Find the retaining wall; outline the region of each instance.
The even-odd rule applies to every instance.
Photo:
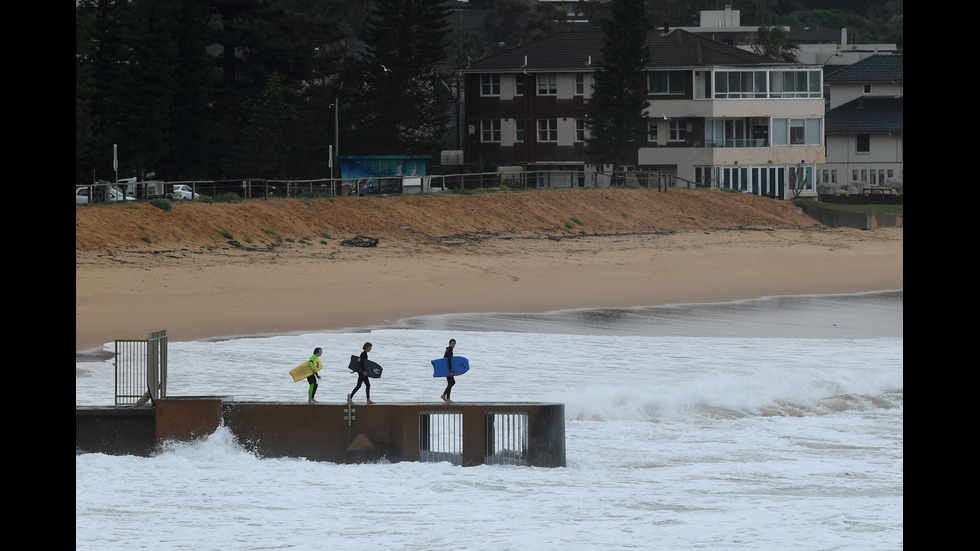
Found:
[[[519,450],[521,464],[544,467],[565,467],[564,405],[536,403],[458,403],[452,404],[406,403],[364,405],[236,402],[217,397],[183,397],[158,399],[152,407],[140,407],[76,408],[76,453],[97,452],[109,454],[151,456],[165,441],[190,441],[211,435],[221,425],[228,428],[243,447],[263,457],[301,457],[309,460],[354,463],[384,459],[392,462],[419,461],[426,452],[430,418],[446,415],[462,421],[447,430],[460,432],[461,450],[451,456],[464,466],[484,464],[497,449],[494,440],[493,416],[515,414],[528,421],[521,436],[527,448]]]

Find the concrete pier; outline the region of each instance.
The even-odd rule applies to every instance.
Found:
[[[220,397],[174,397],[157,400],[151,407],[76,407],[76,449],[77,453],[96,452],[117,455],[152,456],[166,441],[191,441],[206,437],[222,426],[227,427],[244,448],[263,457],[300,457],[315,461],[354,463],[378,461],[447,461],[465,466],[499,463],[544,467],[562,467],[566,466],[564,415],[564,404],[515,402],[501,403],[390,403],[370,405],[238,402]]]

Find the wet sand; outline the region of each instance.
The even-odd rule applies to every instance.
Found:
[[[713,303],[787,295],[842,294],[903,289],[903,228],[858,229],[821,227],[802,229],[688,231],[566,238],[514,238],[462,239],[437,245],[387,241],[376,247],[336,247],[311,251],[309,247],[284,247],[272,252],[235,249],[91,252],[76,251],[76,354],[97,350],[117,339],[145,339],[148,333],[165,329],[172,340],[194,340],[394,325],[407,318],[444,314],[503,312],[538,313],[569,309],[624,308],[670,304]],[[514,323],[514,318],[501,318],[500,324]]]

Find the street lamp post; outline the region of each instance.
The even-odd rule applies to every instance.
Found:
[[[335,125],[334,148],[334,154],[336,170],[338,175],[342,176],[339,157],[339,86],[335,99]]]
[[[443,81],[439,79],[440,84],[450,93],[452,98],[455,102],[455,116],[456,144],[458,150],[462,150],[462,95],[459,74],[454,76],[454,85],[452,89]]]
[[[333,105],[335,113],[335,129],[334,136],[333,157],[336,174],[331,173],[331,177],[336,182],[342,179],[342,168],[339,156],[339,111],[340,107],[339,100],[339,92],[343,86],[343,82],[340,82],[335,91],[335,101]],[[340,186],[338,186],[337,192],[342,192],[342,180]]]

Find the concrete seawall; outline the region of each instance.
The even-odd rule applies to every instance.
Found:
[[[878,213],[878,214],[850,212],[823,208],[817,203],[800,203],[800,206],[805,213],[815,218],[825,225],[832,226],[852,227],[860,229],[871,230],[881,227],[903,227],[903,215]]]
[[[191,441],[207,437],[221,426],[227,427],[243,447],[263,457],[300,457],[315,461],[358,463],[384,459],[392,462],[446,460],[466,466],[498,462],[544,467],[565,467],[564,405],[537,403],[400,403],[375,405],[234,402],[218,397],[184,397],[157,400],[153,407],[114,406],[105,408],[76,407],[76,453],[152,456],[166,441]],[[447,449],[440,449],[441,442],[449,442]]]

